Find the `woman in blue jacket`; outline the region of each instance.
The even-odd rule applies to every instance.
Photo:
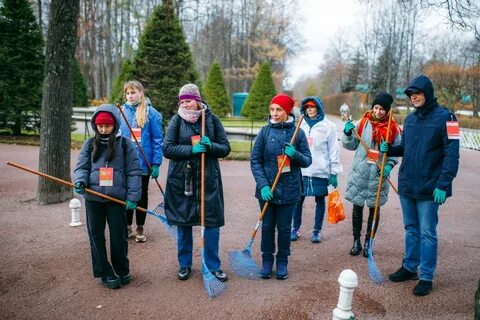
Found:
[[[286,94],[278,94],[271,100],[269,108],[270,114],[269,123],[261,129],[257,137],[251,156],[251,169],[256,182],[256,198],[259,199],[261,209],[268,200],[269,204],[262,221],[262,235],[261,240],[262,262],[261,277],[265,279],[271,278],[275,251],[275,227],[278,231],[278,248],[276,256],[276,279],[288,279],[288,257],[290,253],[290,229],[293,213],[297,203],[301,200],[302,188],[301,168],[305,168],[311,165],[312,160],[305,134],[302,130],[299,130],[293,144],[289,143],[295,130],[294,116],[289,115],[294,105],[294,100]],[[281,160],[285,154],[288,158],[277,185],[272,195],[271,188],[277,174]]]
[[[126,202],[126,209],[134,210],[140,197],[141,171],[139,159],[132,142],[122,137],[118,134],[120,119],[119,111],[112,105],[103,105],[98,107],[91,121],[95,136],[86,140],[80,153],[74,173],[75,193],[84,194],[87,220],[87,226],[90,243],[94,277],[101,278],[104,285],[109,288],[117,288],[130,282],[129,261],[127,257],[128,250],[127,233],[127,223],[125,215],[125,207],[90,194],[85,194],[85,187],[95,191]],[[111,263],[108,261],[105,243],[105,227],[107,222],[109,227]]]
[[[145,96],[143,86],[140,82],[133,80],[125,83],[124,88],[124,94],[126,102],[122,107],[126,118],[151,167],[151,172],[141,152],[135,142],[127,125],[123,118],[120,127],[120,132],[122,136],[129,138],[133,141],[136,147],[142,169],[142,195],[138,205],[144,208],[148,208],[148,193],[149,175],[152,179],[156,179],[159,175],[159,168],[162,162],[162,145],[163,141],[162,132],[162,116],[153,106]],[[144,226],[146,219],[146,212],[136,211],[136,225],[137,225],[135,238],[136,242],[145,242],[147,239],[144,232]],[[134,210],[127,210],[128,238],[133,238],[134,234],[132,228]]]

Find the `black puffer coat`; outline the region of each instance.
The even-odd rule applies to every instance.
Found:
[[[200,154],[192,154],[192,136],[201,135],[201,118],[194,124],[185,121],[177,114],[172,119],[166,131],[163,147],[163,153],[166,158],[170,159],[165,194],[165,212],[170,223],[175,225],[190,226],[200,225]],[[224,225],[224,207],[223,188],[218,158],[225,158],[230,152],[230,145],[225,131],[218,117],[211,113],[209,108],[205,104],[206,109],[205,116],[205,134],[211,140],[212,148],[206,153],[205,170],[205,227],[220,227]],[[189,164],[191,170],[193,186],[193,194],[189,196],[185,195],[185,183],[186,177],[185,170]]]

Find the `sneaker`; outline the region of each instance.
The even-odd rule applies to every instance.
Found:
[[[273,264],[270,262],[264,262],[263,264],[262,262],[262,267],[260,271],[260,277],[263,279],[270,279],[272,276],[272,272]]]
[[[279,262],[278,264],[277,262],[276,275],[276,279],[283,280],[287,279],[288,277],[288,275],[287,262]]]
[[[393,282],[403,282],[409,280],[417,280],[418,278],[417,272],[411,272],[406,269],[402,266],[401,268],[396,271],[396,272],[389,275],[389,279]]]
[[[314,229],[312,232],[311,241],[313,243],[320,243],[321,241],[321,231],[319,230]]]
[[[131,275],[129,274],[123,276],[119,276],[121,284],[122,285],[126,285],[130,283],[131,279]]]
[[[228,277],[225,272],[222,271],[222,270],[218,270],[211,273],[221,282],[225,282],[228,281]]]
[[[191,275],[191,268],[189,267],[180,267],[178,272],[177,274],[177,278],[180,280],[187,280]]]
[[[145,235],[144,234],[144,230],[143,226],[137,226],[135,239],[137,243],[140,242],[146,242],[147,239]]]
[[[104,286],[110,289],[115,289],[120,287],[121,286],[121,282],[119,278],[115,275],[111,276],[105,276],[101,278],[101,280]]]
[[[127,228],[127,238],[130,239],[134,237],[133,230],[131,225],[128,225]]]
[[[413,290],[413,293],[417,296],[423,296],[427,295],[432,291],[433,283],[430,281],[420,280]]]
[[[299,238],[300,234],[300,229],[298,228],[292,228],[291,231],[291,241],[295,241]]]

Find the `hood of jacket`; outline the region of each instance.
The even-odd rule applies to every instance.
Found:
[[[121,122],[120,114],[119,110],[113,105],[109,104],[104,104],[99,106],[98,106],[93,115],[91,119],[91,125],[94,132],[98,133],[97,126],[96,128],[95,122],[95,118],[98,114],[100,112],[107,112],[111,113],[115,120],[115,123],[113,133],[117,134],[119,130],[120,126],[120,120]]]
[[[412,92],[416,92],[420,91],[424,93],[425,97],[425,101],[424,105],[419,108],[415,108],[417,112],[422,113],[422,114],[428,112],[433,106],[437,105],[437,100],[434,94],[434,90],[433,85],[430,79],[424,75],[421,75],[411,80],[408,86],[404,92],[409,98]]]

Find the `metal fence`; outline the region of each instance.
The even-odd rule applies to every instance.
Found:
[[[460,131],[461,132],[460,147],[468,149],[476,150],[480,150],[480,130],[473,129],[461,128]]]

